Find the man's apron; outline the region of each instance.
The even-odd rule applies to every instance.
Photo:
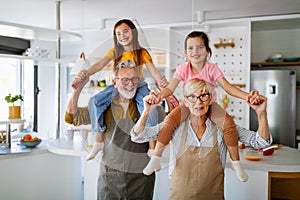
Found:
[[[98,200],[127,200],[131,199],[140,200],[151,200],[153,195],[155,179],[155,175],[145,176],[142,171],[149,161],[149,158],[146,153],[147,153],[149,147],[148,142],[140,144],[131,141],[130,132],[135,123],[132,119],[126,119],[116,120],[112,115],[108,133],[105,139],[105,143],[104,152],[100,169],[98,184]],[[138,112],[135,108],[135,115],[136,117]],[[112,109],[114,106],[111,106]]]
[[[185,141],[187,136],[189,120],[187,118],[185,125],[177,157],[176,164],[174,170],[172,174],[170,191],[169,200],[201,200],[203,199],[212,200],[224,199],[224,170],[221,164],[220,157],[218,150],[217,131],[216,125],[214,123],[212,127],[213,137],[213,147],[195,147],[187,146]]]

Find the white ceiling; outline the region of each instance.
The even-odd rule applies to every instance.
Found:
[[[61,30],[71,31],[94,29],[98,29],[103,18],[106,27],[111,28],[116,20],[122,18],[135,18],[142,25],[169,23],[186,22],[197,21],[197,11],[205,11],[205,16],[206,20],[258,16],[275,15],[296,13],[300,13],[300,0],[61,0]],[[56,4],[57,0],[1,0],[0,13],[0,21],[10,22],[28,25],[56,29]]]

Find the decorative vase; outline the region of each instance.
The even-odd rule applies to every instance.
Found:
[[[21,119],[21,106],[9,106],[9,115],[8,119]]]

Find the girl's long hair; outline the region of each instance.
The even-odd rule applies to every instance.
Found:
[[[143,50],[144,50],[149,54],[147,50],[142,47],[139,43],[138,36],[138,32],[135,25],[134,24],[131,20],[127,19],[121,19],[123,20],[119,20],[114,26],[113,32],[114,50],[114,70],[121,59],[122,55],[122,54],[124,51],[124,50],[123,46],[119,44],[117,39],[116,32],[117,27],[124,23],[125,24],[127,24],[131,29],[133,37],[132,45],[133,47],[134,61],[138,67],[139,66],[142,64],[140,58]]]

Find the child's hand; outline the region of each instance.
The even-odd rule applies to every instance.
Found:
[[[167,80],[165,76],[161,76],[160,78],[159,85],[160,88],[164,88],[168,86],[169,82]]]
[[[151,95],[151,102],[148,103],[152,104],[159,104],[162,100],[161,94],[158,92],[152,90],[149,95]]]
[[[81,86],[85,81],[87,77],[88,79],[88,76],[87,71],[83,69],[83,70],[80,71],[74,78],[72,82],[71,87],[74,89],[76,89]]]

